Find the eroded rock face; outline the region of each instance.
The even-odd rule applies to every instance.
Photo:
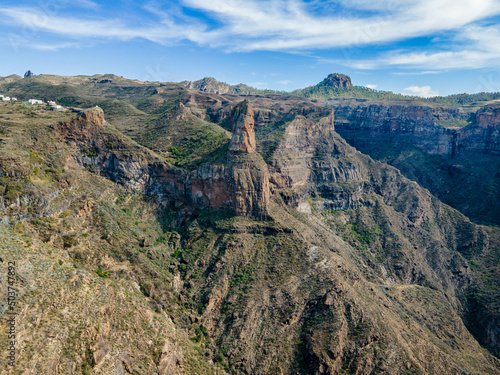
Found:
[[[321,152],[331,154],[335,152],[335,145],[332,141],[334,137],[334,117],[333,112],[330,115],[316,122],[311,121],[303,116],[296,116],[286,129],[281,142],[275,152],[272,163],[273,167],[272,181],[279,187],[292,187],[305,184],[311,181],[313,164],[312,160],[318,152],[318,145],[324,146]]]
[[[105,122],[104,113],[103,111],[100,107],[97,106],[87,109],[79,114],[77,118],[81,121],[90,122],[97,125],[103,125]]]
[[[411,144],[428,154],[439,155],[450,158],[465,151],[470,151],[493,155],[500,154],[499,126],[500,122],[500,104],[492,104],[479,109],[476,114],[463,112],[453,108],[437,107],[415,104],[408,105],[394,103],[390,105],[379,103],[366,104],[362,103],[351,103],[346,105],[340,102],[331,104],[336,106],[336,113],[347,119],[336,123],[339,134],[355,147],[387,143],[399,145],[406,143]],[[449,127],[454,124],[466,124],[471,116],[476,118],[475,122],[461,128]]]
[[[233,153],[254,153],[256,148],[254,125],[254,113],[251,104],[246,100],[245,100],[233,108],[230,118],[232,126],[233,135],[230,142],[229,151]]]
[[[191,173],[189,184],[191,188],[191,195],[194,202],[210,208],[229,208],[241,216],[250,216],[258,218],[266,218],[270,196],[269,177],[268,167],[260,155],[255,152],[254,114],[250,103],[245,100],[234,107],[231,113],[231,119],[233,126],[233,136],[229,144],[228,161],[227,165],[206,165]]]
[[[269,174],[267,166],[259,154],[254,154],[250,155],[242,155],[234,156],[230,162],[229,177],[229,183],[234,211],[237,215],[244,216],[250,216],[258,218],[263,218],[267,217],[269,198],[270,200]]]
[[[476,120],[475,123],[459,130],[457,137],[457,147],[463,150],[493,155],[500,155],[500,103],[495,103],[483,107],[477,111],[475,116]]]

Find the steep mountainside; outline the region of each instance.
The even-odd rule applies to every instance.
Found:
[[[336,131],[337,122],[332,108],[300,98],[283,95],[255,96],[220,95],[190,90],[174,84],[144,84],[111,76],[77,77],[36,76],[0,86],[0,90],[26,99],[47,92],[75,106],[93,105],[81,113],[47,111],[14,103],[0,103],[0,232],[1,282],[6,284],[7,262],[15,260],[18,279],[17,360],[15,370],[7,365],[6,346],[0,359],[0,373],[147,374],[377,374],[491,374],[500,372],[499,350],[500,238],[499,228],[476,225],[389,165],[376,161],[352,147]],[[484,108],[475,125],[487,129],[495,118],[495,111]],[[7,342],[7,319],[0,320],[0,342]],[[108,105],[104,111],[94,104]]]
[[[474,110],[459,108],[450,108],[420,103],[337,101],[330,101],[340,119],[336,121],[337,130],[351,145],[377,159],[397,167],[403,174],[427,188],[442,201],[451,205],[470,217],[481,222],[500,223],[500,195],[498,171],[500,167],[500,126],[498,122],[499,105],[495,102]]]

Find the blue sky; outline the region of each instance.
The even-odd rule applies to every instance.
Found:
[[[182,0],[158,1],[108,0],[104,1],[88,0],[2,0],[0,7],[0,77],[15,73],[21,75],[30,68],[35,74],[84,75],[111,73],[139,80],[168,81],[194,80],[209,76],[231,84],[243,83],[260,88],[291,90],[316,84],[330,73],[336,72],[350,75],[354,84],[384,90],[426,96],[485,91],[500,91],[500,0]]]

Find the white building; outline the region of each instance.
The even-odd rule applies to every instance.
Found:
[[[12,97],[11,100],[12,101],[17,101],[17,98],[16,97]]]
[[[8,97],[2,97],[2,101],[10,101],[10,97],[6,96]]]
[[[47,104],[51,106],[55,106],[56,104],[56,102],[54,101],[47,101]]]
[[[43,104],[43,101],[42,100],[34,99],[29,99],[28,102],[29,104],[34,105],[41,104],[39,105]]]
[[[56,109],[60,109],[63,107],[60,105],[51,105],[51,108]]]

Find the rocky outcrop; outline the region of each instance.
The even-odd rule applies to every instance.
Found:
[[[346,75],[342,74],[332,73],[334,74],[329,74],[323,81],[318,84],[318,86],[330,87],[336,89],[345,89],[349,88],[353,86],[350,77]]]
[[[254,95],[262,92],[260,90],[256,89],[243,84],[234,85],[230,85],[226,83],[218,81],[211,77],[206,77],[202,79],[195,81],[184,81],[179,83],[186,88],[202,91],[208,93],[212,93],[220,95],[226,94],[247,95]]]
[[[155,197],[163,203],[193,205],[215,209],[224,209],[232,211],[237,215],[261,218],[267,217],[267,209],[270,197],[269,176],[267,166],[260,155],[255,152],[254,120],[251,105],[245,101],[236,106],[232,112],[235,134],[231,140],[226,165],[206,164],[191,172],[176,167],[164,161],[148,150],[132,142],[128,144],[114,132],[112,126],[105,121],[103,111],[98,107],[88,109],[79,114],[74,120],[59,124],[58,128],[64,137],[74,142],[75,148],[74,157],[77,163],[90,170],[111,180],[143,194]]]
[[[254,115],[251,104],[246,99],[233,108],[230,119],[232,124],[233,135],[229,143],[227,165],[206,165],[193,172],[189,183],[193,200],[198,203],[213,208],[230,208],[238,215],[262,218],[267,217],[268,205],[270,197],[269,177],[268,168],[261,156],[256,151],[256,145],[254,127]]]
[[[313,159],[318,153],[318,145],[324,146],[320,152],[325,154],[331,154],[335,152],[335,146],[333,142],[334,134],[334,117],[333,112],[328,116],[316,122],[309,120],[302,116],[296,116],[286,129],[282,140],[276,150],[273,157],[273,168],[272,180],[279,188],[288,187],[292,187],[305,184],[317,178],[315,177],[311,168],[313,164]]]
[[[35,76],[34,73],[33,73],[29,70],[24,74],[24,78],[34,77]]]
[[[91,123],[97,125],[104,125],[106,121],[105,122],[104,114],[103,110],[100,107],[96,106],[92,108],[90,108],[82,112],[77,115],[77,121],[79,121],[82,123]]]
[[[464,150],[494,155],[500,155],[500,102],[496,102],[485,106],[478,110],[475,115],[475,123],[468,126],[457,131],[457,148],[460,152]]]
[[[233,108],[230,118],[233,134],[230,141],[229,150],[232,153],[255,153],[256,147],[254,125],[254,113],[251,104],[246,100],[245,100]]]
[[[369,204],[362,195],[371,189],[363,184],[368,178],[366,169],[359,163],[353,160],[347,160],[344,156],[349,147],[334,131],[334,115],[332,111],[329,116],[324,117],[319,120],[314,120],[298,115],[288,126],[279,145],[273,155],[271,170],[271,181],[282,195],[286,203],[302,210],[309,211],[306,200],[310,195],[323,198],[315,203],[317,209],[337,209],[353,209]]]

